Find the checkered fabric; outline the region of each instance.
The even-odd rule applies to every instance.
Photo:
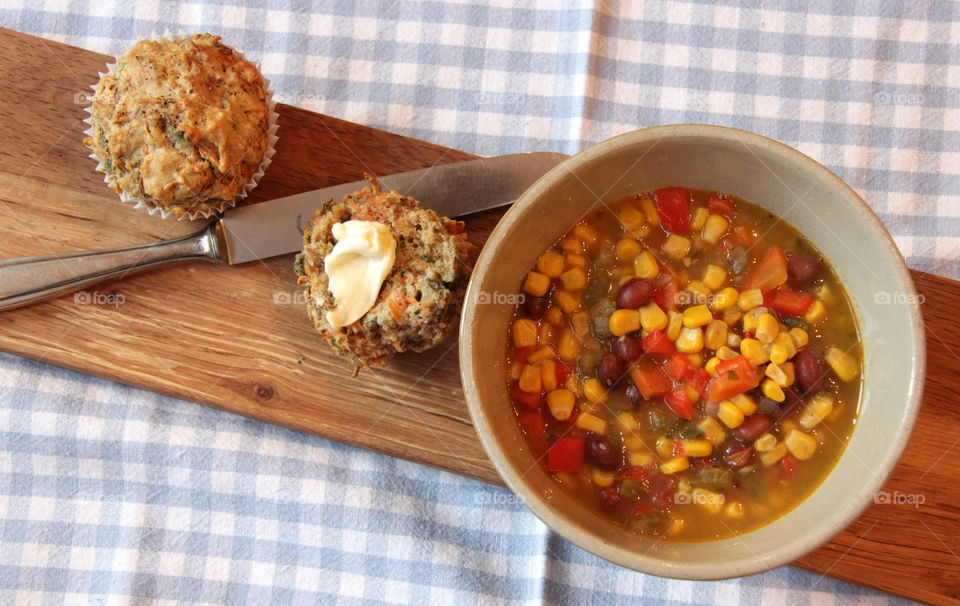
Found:
[[[218,2],[5,1],[0,6],[0,25],[110,54],[120,53],[134,40],[168,28],[214,32],[261,63],[280,101],[483,155],[547,149],[572,153],[608,136],[647,125],[699,121],[734,126],[776,138],[820,160],[859,191],[885,222],[912,267],[960,279],[960,51],[960,4],[947,2],[736,2],[732,0],[624,2],[393,1],[261,2],[245,7]],[[707,583],[671,581],[634,573],[603,562],[555,536],[504,491],[454,475],[12,356],[0,356],[0,602],[7,604],[177,603],[253,604],[378,603],[724,603],[770,604],[895,603],[891,596],[786,567],[744,579]]]

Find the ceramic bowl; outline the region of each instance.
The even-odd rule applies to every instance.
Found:
[[[914,287],[900,252],[874,213],[848,185],[820,164],[796,150],[762,136],[730,128],[701,125],[671,125],[630,132],[596,144],[561,163],[528,189],[498,224],[479,257],[466,297],[460,333],[461,374],[469,410],[482,444],[506,485],[551,529],[586,550],[615,563],[645,573],[681,579],[717,579],[751,574],[791,562],[821,545],[853,521],[870,504],[895,465],[908,440],[920,403],[925,363],[925,340],[918,307],[902,302],[916,300]],[[506,341],[513,310],[508,298],[495,295],[518,293],[525,274],[540,254],[601,201],[610,202],[627,195],[673,185],[727,192],[764,207],[792,224],[824,254],[847,289],[857,316],[863,341],[864,365],[860,419],[845,452],[825,480],[808,498],[772,523],[733,538],[704,542],[673,542],[629,534],[564,494],[536,461],[518,428],[504,381]]]

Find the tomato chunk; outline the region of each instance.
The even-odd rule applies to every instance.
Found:
[[[760,289],[762,291],[772,290],[787,282],[787,260],[782,249],[775,245],[770,247],[751,269],[742,284],[742,290]]]
[[[759,385],[760,377],[757,370],[742,354],[731,359],[720,362],[716,368],[718,376],[712,379],[707,387],[707,398],[714,403],[727,399],[755,388]]]
[[[711,195],[708,201],[708,208],[710,213],[725,216],[732,214],[734,208],[732,200],[720,197],[716,195]]]
[[[550,471],[559,472],[574,472],[579,470],[583,464],[585,441],[583,438],[568,437],[562,437],[552,444],[547,451],[547,466]]]
[[[691,232],[688,191],[685,187],[671,187],[657,190],[653,193],[661,225],[665,230],[671,233],[681,235],[687,235]]]
[[[643,358],[630,368],[629,372],[631,379],[643,398],[648,400],[654,397],[665,394],[673,386],[670,380],[663,372],[653,361],[648,358]]]
[[[641,340],[641,346],[647,355],[659,357],[666,357],[674,353],[676,350],[675,344],[660,330],[654,330]]]
[[[769,299],[765,295],[765,304],[781,314],[796,316],[802,316],[806,313],[813,301],[813,297],[807,294],[793,291],[785,286],[781,286],[769,294]]]
[[[542,393],[528,393],[523,391],[516,385],[514,385],[510,392],[510,396],[513,401],[521,405],[528,410],[535,410],[539,409],[542,399]]]
[[[563,361],[557,361],[555,367],[555,374],[557,386],[560,387],[564,386],[567,380],[572,373],[572,367]]]
[[[540,455],[546,447],[546,429],[542,411],[539,409],[535,411],[521,411],[517,416],[518,422],[537,454]]]
[[[693,404],[684,386],[679,386],[671,390],[665,395],[664,400],[667,406],[678,416],[689,421],[693,416]]]

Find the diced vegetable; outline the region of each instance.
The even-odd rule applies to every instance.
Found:
[[[693,404],[688,395],[685,387],[677,387],[672,389],[665,395],[664,400],[668,407],[676,414],[680,417],[688,420],[693,418]]]
[[[645,358],[638,361],[635,365],[630,368],[629,373],[631,379],[643,398],[648,400],[654,397],[665,394],[671,388],[671,384],[670,380],[652,360]]]
[[[756,367],[749,362],[743,355],[727,360],[722,361],[717,367],[718,376],[712,379],[707,389],[707,398],[713,402],[719,402],[755,388],[759,383],[760,379]]]
[[[742,289],[747,290],[757,289],[763,291],[773,290],[787,281],[787,261],[782,249],[775,245],[769,247],[764,254],[751,269],[742,283]]]
[[[556,472],[574,472],[579,470],[583,466],[584,452],[584,439],[573,437],[562,437],[552,444],[547,451],[547,467],[549,471]]]
[[[661,225],[664,229],[673,234],[686,235],[690,233],[689,193],[685,187],[671,187],[657,190],[653,193]]]

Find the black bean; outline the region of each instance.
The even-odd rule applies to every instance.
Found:
[[[729,440],[721,447],[721,453],[724,461],[731,469],[738,469],[747,466],[751,462],[753,455],[753,447],[735,440]]]
[[[614,340],[612,344],[612,351],[622,360],[627,363],[631,363],[639,359],[643,354],[642,348],[638,339],[631,335],[624,335]]]
[[[614,353],[608,352],[601,357],[597,365],[597,376],[600,381],[608,387],[612,386],[618,382],[624,374],[624,365],[622,360]]]
[[[637,387],[631,383],[627,385],[625,390],[625,394],[632,404],[635,406],[639,403],[641,399],[641,395]]]
[[[824,388],[826,374],[817,356],[808,350],[804,350],[797,353],[793,359],[796,380],[802,391],[801,396],[818,392]]]
[[[585,452],[587,459],[597,467],[604,470],[611,471],[618,469],[621,465],[623,460],[622,453],[615,449],[611,443],[605,436],[592,432],[588,432],[586,437],[585,446]]]
[[[546,302],[543,297],[535,297],[525,296],[524,301],[524,307],[528,315],[531,319],[539,321],[544,315],[547,307]]]
[[[649,280],[638,278],[632,278],[622,285],[619,289],[616,296],[616,304],[618,308],[624,308],[637,309],[647,304],[651,299],[653,292],[653,286]]]

